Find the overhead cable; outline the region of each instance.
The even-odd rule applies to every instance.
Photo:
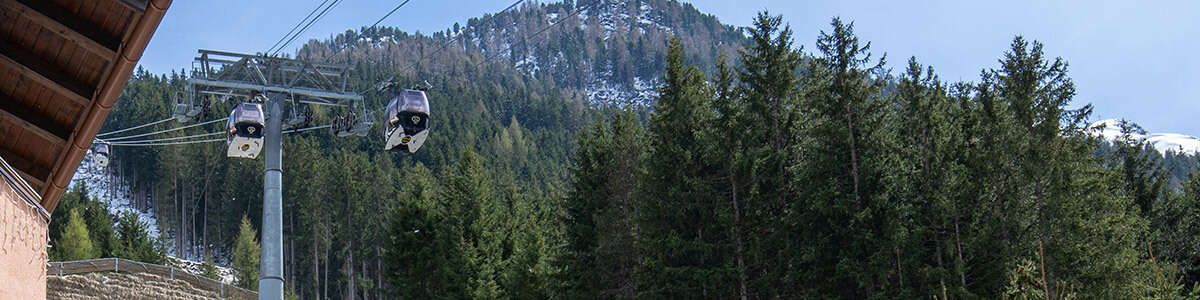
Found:
[[[142,137],[169,132],[181,130],[194,127],[206,125],[227,120],[228,117],[218,119],[195,124],[179,127],[158,131],[147,133],[105,139],[107,141],[111,141],[124,140],[138,137]]]
[[[120,142],[107,144],[117,147],[129,147],[152,146],[181,145],[192,144],[226,141],[226,138],[217,138],[213,139],[184,141],[162,142],[138,143],[122,143]],[[284,130],[282,133],[286,134],[297,133],[313,130],[321,129],[330,127],[330,125],[322,125],[320,126],[316,126],[304,128]],[[226,134],[223,132],[217,132],[215,133],[210,133],[194,136],[197,137],[220,134]]]
[[[329,11],[331,9],[341,2],[341,0],[332,0],[334,1],[324,8],[319,14],[314,17],[304,26],[298,31],[294,34],[285,42],[276,49],[271,53],[272,56],[276,55],[284,49],[288,45],[292,42],[314,24],[326,15]]]
[[[311,10],[308,15],[307,15],[295,25],[273,45],[264,53],[269,53],[273,51],[277,47],[286,39],[291,35],[307,21],[319,10],[327,4],[331,0],[325,0],[320,4]]]
[[[142,128],[159,124],[176,119],[173,117],[140,125],[128,128],[113,131],[104,133],[97,134],[96,136],[105,136],[125,132]]]

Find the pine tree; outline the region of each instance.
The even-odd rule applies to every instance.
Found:
[[[137,213],[131,212],[126,212],[120,216],[120,221],[116,230],[117,236],[117,242],[114,251],[114,256],[122,258],[156,264],[162,264],[165,260],[165,250],[157,247],[151,239],[146,228],[148,225],[140,219]]]
[[[1200,283],[1200,239],[1200,173],[1194,173],[1181,192],[1172,195],[1155,207],[1156,241],[1152,256],[1164,262],[1176,265],[1185,284],[1189,287]]]
[[[959,202],[964,176],[960,155],[963,142],[958,108],[947,86],[938,80],[932,67],[922,67],[914,57],[909,59],[905,74],[900,78],[888,113],[895,116],[887,123],[895,127],[896,139],[891,159],[898,166],[885,177],[888,193],[894,195],[892,205],[898,207],[895,222],[901,230],[896,240],[895,249],[899,249],[897,265],[907,271],[905,286],[893,287],[913,295],[936,295],[943,298],[956,296],[967,287],[954,277],[957,245],[954,228],[963,217]]]
[[[447,174],[440,198],[448,207],[444,210],[449,218],[450,230],[460,237],[458,244],[463,249],[467,264],[461,271],[468,275],[467,286],[468,296],[475,298],[497,298],[505,295],[499,277],[504,267],[507,250],[506,237],[508,230],[502,227],[497,227],[499,219],[495,189],[491,175],[484,167],[482,158],[472,150],[462,152],[458,161]]]
[[[216,265],[213,261],[213,258],[211,254],[206,254],[203,262],[201,265],[201,276],[211,279],[216,280],[220,280],[220,274],[218,269]]]
[[[462,251],[459,247],[459,236],[446,220],[450,217],[439,211],[441,203],[436,196],[438,191],[432,179],[433,174],[421,164],[407,168],[405,184],[401,188],[398,200],[388,213],[388,247],[385,253],[389,280],[403,298],[433,299],[431,298],[454,299],[466,297],[465,291],[468,274],[462,272],[464,264]]]
[[[614,114],[609,122],[598,116],[589,130],[580,133],[572,173],[572,190],[566,203],[567,221],[566,228],[570,254],[567,263],[569,285],[572,290],[571,297],[588,298],[604,297],[633,298],[636,294],[636,284],[633,274],[638,262],[638,254],[634,246],[636,223],[635,209],[638,186],[637,178],[643,171],[640,165],[644,151],[644,129],[636,121],[632,111],[625,110]]]
[[[98,251],[94,248],[85,223],[77,209],[72,209],[68,215],[68,219],[64,228],[61,239],[57,246],[58,259],[66,261],[88,259],[98,257]]]
[[[797,297],[797,289],[777,289],[781,286],[796,286],[797,282],[786,274],[792,267],[797,248],[796,229],[787,227],[786,216],[796,211],[792,208],[795,194],[789,188],[790,171],[787,166],[793,163],[794,157],[790,148],[795,143],[793,131],[797,125],[797,115],[800,97],[797,87],[799,79],[796,75],[802,56],[794,47],[791,28],[782,24],[782,18],[762,11],[756,16],[749,32],[751,45],[740,52],[741,68],[737,71],[738,85],[726,75],[718,81],[717,90],[721,99],[716,104],[723,126],[712,126],[732,130],[737,133],[722,133],[723,144],[733,147],[728,155],[733,157],[727,176],[729,203],[724,206],[733,210],[732,202],[737,202],[738,209],[732,214],[742,223],[730,228],[743,232],[743,265],[744,281],[739,277],[738,291],[741,297]]]
[[[638,240],[642,257],[638,288],[639,297],[721,298],[734,296],[735,288],[730,284],[734,279],[728,254],[732,244],[729,239],[730,213],[726,202],[717,195],[715,172],[719,169],[716,163],[715,140],[708,129],[715,118],[709,89],[701,72],[697,68],[684,65],[683,44],[676,38],[670,41],[667,59],[668,65],[660,95],[650,122],[648,151],[645,160],[644,195],[640,196]]]
[[[803,213],[792,222],[811,225],[801,228],[806,245],[801,251],[815,254],[802,261],[806,268],[795,268],[794,278],[803,278],[822,294],[851,298],[875,297],[879,296],[906,297],[897,287],[907,285],[901,258],[906,255],[900,242],[907,230],[899,217],[904,207],[892,202],[886,186],[891,161],[891,134],[885,124],[885,101],[878,96],[881,87],[879,75],[885,59],[874,60],[871,56],[869,43],[861,43],[853,31],[853,24],[835,18],[831,21],[832,31],[822,31],[817,43],[820,54],[807,65],[811,75],[805,80],[805,92],[810,96],[805,103],[805,124],[800,135],[804,137],[796,146],[800,159],[795,169],[798,173],[794,185],[801,198],[810,202],[798,204]]]
[[[244,215],[240,224],[233,255],[233,268],[236,275],[236,285],[243,288],[251,290],[257,290],[259,271],[260,247],[257,238],[257,233],[251,226],[249,219]]]
[[[1006,135],[999,136],[1008,149],[999,156],[1012,162],[1006,168],[1011,176],[1002,183],[1007,187],[995,198],[1010,215],[997,220],[1002,230],[995,247],[988,250],[994,253],[1005,253],[1009,268],[1023,258],[1039,263],[1046,298],[1057,299],[1067,294],[1056,290],[1060,286],[1078,287],[1081,297],[1128,298],[1143,294],[1144,278],[1149,278],[1149,269],[1142,257],[1142,240],[1147,234],[1145,220],[1139,217],[1132,199],[1111,191],[1121,186],[1119,177],[1105,170],[1093,155],[1096,145],[1083,133],[1084,121],[1090,114],[1091,106],[1067,110],[1074,93],[1074,86],[1067,74],[1067,63],[1060,58],[1046,59],[1040,42],[1029,43],[1019,36],[1014,39],[999,68],[988,73],[981,82],[979,96],[991,116],[989,121]]]

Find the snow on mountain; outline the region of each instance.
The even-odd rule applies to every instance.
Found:
[[[597,78],[585,89],[588,101],[594,106],[613,105],[620,107],[624,107],[630,105],[650,105],[658,98],[658,80],[644,80],[639,77],[635,77],[632,89]]]
[[[110,171],[111,169],[99,167],[93,154],[90,150],[77,169],[71,182],[72,188],[84,183],[88,188],[88,197],[105,203],[111,216],[115,218],[127,212],[132,212],[138,214],[140,220],[146,223],[149,236],[154,240],[160,240],[161,234],[159,224],[153,207],[143,210],[137,208],[134,204],[133,193],[127,183],[121,182]],[[198,261],[179,258],[175,257],[174,248],[168,245],[167,252],[170,264],[184,270],[197,275],[203,275],[202,263]],[[221,281],[227,284],[233,284],[234,277],[232,268],[217,266]],[[174,240],[167,238],[165,242],[170,243]]]
[[[130,212],[138,214],[140,220],[147,223],[147,230],[151,238],[156,240],[160,238],[159,226],[152,207],[146,210],[139,210],[133,204],[132,193],[127,184],[120,182],[106,168],[102,168],[96,163],[93,153],[89,151],[78,168],[71,182],[72,188],[84,183],[88,188],[88,197],[107,204],[109,213],[115,217]]]
[[[1188,135],[1175,133],[1158,133],[1137,132],[1129,134],[1133,140],[1143,140],[1162,153],[1173,151],[1177,153],[1185,153],[1195,155],[1200,154],[1200,138]],[[1113,119],[1105,119],[1093,123],[1089,125],[1087,130],[1089,134],[1101,137],[1109,141],[1113,141],[1117,139],[1122,135],[1121,130],[1121,120]]]

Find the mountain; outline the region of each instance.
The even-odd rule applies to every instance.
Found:
[[[374,298],[777,298],[999,298],[1051,286],[1079,292],[1081,298],[1137,298],[1170,268],[1141,253],[1156,231],[1173,235],[1153,245],[1159,262],[1195,262],[1195,231],[1161,226],[1190,220],[1200,186],[1181,188],[1179,196],[1136,190],[1149,164],[1127,167],[1105,163],[1094,138],[1060,135],[1057,127],[1033,120],[1067,118],[1061,102],[1070,100],[1068,75],[1059,68],[1046,69],[1041,45],[1016,38],[997,69],[988,69],[977,84],[941,83],[913,59],[906,74],[890,82],[879,77],[849,24],[835,18],[818,51],[802,58],[779,35],[778,21],[759,19],[753,49],[743,32],[678,1],[567,1],[559,3],[529,3],[498,15],[485,15],[431,34],[390,27],[363,28],[308,42],[294,55],[302,59],[353,66],[349,88],[364,92],[365,108],[377,113],[390,95],[370,89],[385,79],[404,85],[429,82],[430,139],[413,155],[383,152],[377,126],[368,137],[338,137],[322,130],[286,135],[283,147],[284,276],[299,299]],[[253,243],[253,230],[238,230],[241,224],[261,224],[263,160],[227,159],[223,142],[150,147],[114,146],[108,172],[123,179],[106,187],[132,196],[135,209],[151,215],[171,253],[182,258],[214,257],[220,264]],[[172,95],[184,86],[186,74],[150,74],[140,69],[130,80],[101,131],[110,132],[171,117]],[[740,76],[711,85],[692,66],[709,75],[723,53]],[[1166,162],[1175,178],[1190,176],[1200,160],[1166,151]],[[217,124],[156,135],[152,138],[182,138],[226,131]],[[213,100],[198,122],[224,116],[234,103]],[[1163,215],[1138,214],[1134,211],[1162,196],[1176,204],[1160,206]],[[323,125],[343,107],[314,107],[314,125]],[[121,134],[129,135],[188,125],[170,123]],[[1180,273],[1200,279],[1200,266],[1180,265]],[[721,135],[712,124],[737,126],[739,134]],[[1038,274],[1052,273],[1058,282],[1037,282]],[[751,51],[743,65],[736,58],[743,47]],[[667,38],[680,37],[667,52]],[[1112,136],[1098,125],[1096,135]]]
[[[316,59],[329,57],[332,62],[348,63],[368,60],[394,66],[400,74],[423,78],[454,72],[476,73],[487,72],[488,64],[499,64],[506,68],[514,68],[534,79],[581,92],[589,103],[595,105],[649,105],[656,96],[665,65],[666,40],[678,35],[687,47],[688,60],[707,72],[714,71],[718,54],[724,54],[732,62],[746,41],[742,29],[723,24],[714,16],[699,11],[690,4],[671,0],[584,0],[555,3],[527,3],[512,12],[469,19],[464,26],[457,23],[450,28],[429,35],[405,33],[401,28],[364,28],[359,31],[347,31],[327,41],[312,41],[299,51],[301,57]],[[406,74],[411,65],[416,72]]]
[[[1175,133],[1152,133],[1139,129],[1130,134],[1133,140],[1143,140],[1160,152],[1165,155],[1169,152],[1194,155],[1200,154],[1200,138],[1190,135]],[[1122,123],[1127,121],[1115,119],[1105,119],[1093,123],[1088,126],[1088,133],[1103,138],[1108,141],[1114,141],[1122,136],[1121,129]]]

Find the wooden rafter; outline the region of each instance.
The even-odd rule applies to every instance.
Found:
[[[8,0],[0,0],[0,8],[12,11],[42,26],[89,51],[98,55],[109,61],[114,59],[118,45],[115,39],[97,31],[94,25],[89,25],[82,21],[74,20],[75,18],[63,12],[63,10],[43,1],[32,2],[28,5],[22,1]]]
[[[38,117],[25,111],[25,113],[10,111],[3,108],[12,105],[11,100],[0,98],[0,119],[10,119],[25,129],[30,131],[55,145],[66,145],[66,139],[70,134],[69,129],[66,133],[67,136],[61,136],[49,130],[45,126],[52,128],[56,128],[61,127],[51,123],[47,123],[48,119]]]
[[[50,171],[49,169],[32,162],[26,158],[18,155],[6,149],[0,148],[0,156],[22,175],[26,180],[28,182],[35,185],[35,188],[40,189],[45,186],[45,179],[49,177]]]
[[[20,47],[8,41],[0,40],[0,64],[14,70],[21,75],[34,80],[46,87],[71,100],[74,105],[81,107],[89,104],[94,93],[95,87],[85,84],[61,71],[58,67],[51,64]]]
[[[133,9],[139,13],[143,13],[145,10],[149,0],[120,0],[120,3],[124,5],[129,8]]]

